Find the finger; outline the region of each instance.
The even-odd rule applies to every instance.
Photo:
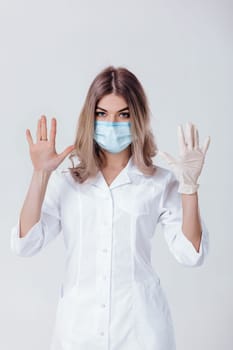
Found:
[[[33,144],[33,140],[29,129],[26,129],[26,136],[29,146],[32,146]]]
[[[193,124],[189,122],[187,123],[186,124],[186,136],[187,148],[190,150],[192,150],[194,146],[194,141]]]
[[[56,122],[56,118],[52,118],[51,121],[50,137],[50,141],[53,143],[55,143],[56,133],[56,128],[57,124]]]
[[[198,128],[197,130],[196,126],[194,126],[194,149],[198,149],[199,147],[199,137]]]
[[[176,163],[177,161],[175,158],[166,152],[163,152],[159,150],[157,154],[161,156],[163,158],[170,164],[172,163]]]
[[[206,153],[208,149],[210,142],[211,138],[210,140],[210,136],[208,136],[205,140],[203,145],[201,149],[204,155],[206,155]]]
[[[47,124],[46,117],[44,114],[41,119],[41,136],[42,140],[47,140]]]
[[[40,141],[41,131],[41,118],[39,118],[37,124],[37,142]]]
[[[180,153],[181,155],[185,153],[186,149],[185,140],[184,133],[182,125],[179,125],[177,129],[178,140]]]

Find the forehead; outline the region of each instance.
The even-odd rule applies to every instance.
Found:
[[[127,107],[127,103],[124,97],[122,96],[117,95],[113,94],[109,94],[107,95],[106,95],[99,100],[97,104],[98,107],[101,107],[109,111],[116,111],[123,108]]]

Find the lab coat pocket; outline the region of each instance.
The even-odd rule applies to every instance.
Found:
[[[120,208],[121,209],[129,214],[134,215],[132,216],[147,215],[149,214],[149,210],[147,204],[144,202],[140,200],[131,201],[129,200],[127,201],[126,200],[119,202],[118,205]]]
[[[119,189],[119,191],[115,194],[115,202],[119,208],[129,214],[134,215],[132,216],[148,215],[150,211],[151,201],[151,195],[148,191],[143,193],[140,190],[140,192],[134,188],[131,191],[127,197],[127,199],[123,192],[122,194]]]
[[[66,290],[64,294],[63,293],[63,288],[61,291],[60,297],[57,310],[56,321],[57,332],[58,332],[60,338],[65,341],[69,341],[71,339],[73,323],[74,322],[75,310],[75,301],[77,293],[77,288],[78,287],[74,286]]]
[[[175,342],[173,326],[170,311],[166,297],[159,282],[160,281],[153,277],[143,282],[135,282],[133,295],[134,299],[134,314],[135,334],[141,347],[148,350],[152,350],[156,349],[161,350],[175,350]]]
[[[97,323],[96,310],[93,306],[94,302],[92,293],[89,294],[88,291],[80,289],[80,287],[77,283],[76,285],[67,290],[64,295],[60,297],[59,306],[58,319],[59,329],[60,335],[65,343],[70,344],[80,344],[91,336],[97,333]]]

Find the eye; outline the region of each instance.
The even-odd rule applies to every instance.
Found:
[[[125,118],[129,118],[130,116],[130,114],[126,112],[124,112],[120,114],[125,116],[123,117]]]
[[[103,114],[106,114],[104,112],[96,111],[95,114],[96,116],[103,117]]]

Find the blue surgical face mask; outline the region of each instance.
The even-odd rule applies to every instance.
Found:
[[[104,149],[111,153],[118,153],[125,149],[132,142],[131,131],[131,122],[119,122],[99,121],[95,121],[95,125],[94,138],[98,145]]]

